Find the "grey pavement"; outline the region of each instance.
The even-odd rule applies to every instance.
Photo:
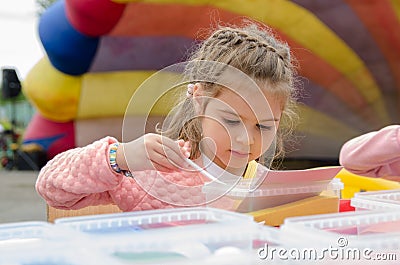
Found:
[[[15,170],[9,171],[0,169],[0,223],[7,223],[29,221],[46,221],[46,205],[44,201],[36,192],[34,186],[39,171],[21,171]]]

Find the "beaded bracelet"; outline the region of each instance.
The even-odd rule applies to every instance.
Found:
[[[129,177],[133,177],[133,176],[130,171],[126,170],[121,170],[118,165],[116,161],[117,150],[119,145],[119,143],[115,143],[110,146],[109,157],[109,159],[110,165],[113,170],[118,173],[122,173],[126,176]]]
[[[111,167],[115,172],[119,173],[123,170],[121,170],[116,162],[116,157],[117,149],[119,145],[119,143],[115,143],[110,146],[109,157],[109,159]]]

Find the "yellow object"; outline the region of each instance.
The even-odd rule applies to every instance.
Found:
[[[339,178],[344,184],[344,188],[342,191],[342,199],[351,199],[354,195],[354,193],[365,191],[391,190],[392,189],[400,189],[400,183],[395,181],[387,180],[380,178],[375,178],[362,176],[354,174],[350,172],[345,169],[343,169],[337,174],[336,178]]]
[[[279,226],[283,223],[285,218],[289,217],[310,215],[330,213],[334,213],[338,212],[339,208],[339,198],[335,196],[327,196],[320,195],[311,197],[275,207],[265,209],[251,212],[247,213],[253,216],[256,222],[264,222],[265,225],[275,226]]]
[[[259,164],[255,161],[253,160],[248,163],[246,171],[243,177],[245,179],[252,178],[255,176],[257,169],[257,165]]]
[[[10,149],[14,151],[18,149],[19,145],[16,143],[11,143],[10,145]]]
[[[25,144],[21,145],[20,150],[24,152],[28,152],[43,151],[43,147],[38,144],[34,143],[28,143],[30,144]]]
[[[155,71],[119,71],[121,72],[90,73],[83,75],[82,84],[82,90],[76,119],[83,119],[111,117],[123,117],[125,114],[129,116],[166,116],[175,104],[175,95],[171,92],[175,91],[173,86],[180,77],[179,75],[167,72],[160,72],[155,75]],[[163,90],[167,90],[165,94]]]
[[[81,99],[78,108],[77,119],[84,119],[106,117],[123,117],[128,106],[130,100],[135,91],[145,79],[149,77],[154,72],[130,72],[125,72],[88,73],[83,76]],[[143,102],[149,102],[143,98]]]
[[[297,126],[297,130],[303,132],[312,132],[312,134],[320,137],[324,137],[327,139],[331,139],[333,140],[338,139],[337,130],[341,131],[340,135],[341,139],[349,139],[354,137],[358,133],[355,129],[335,118],[331,116],[310,107],[305,105],[300,104],[298,107],[299,116],[301,117],[302,122]],[[319,123],[311,122],[315,120],[322,121]]]
[[[78,103],[80,99],[81,77],[77,77],[64,74],[53,67],[47,57],[44,57],[37,63],[29,73],[23,82],[23,93],[35,106],[42,116],[48,119],[59,122],[66,122],[72,120],[76,117]]]

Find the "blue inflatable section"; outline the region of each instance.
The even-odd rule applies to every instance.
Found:
[[[99,44],[99,38],[86,36],[80,33],[72,27],[67,18],[65,12],[65,1],[58,1],[49,8],[42,16],[39,23],[39,36],[48,57],[53,66],[58,70],[66,74],[73,75],[82,75],[88,71],[95,55]]]

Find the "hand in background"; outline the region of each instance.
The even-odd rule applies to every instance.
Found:
[[[400,176],[386,176],[382,177],[382,179],[393,181],[400,182]]]

